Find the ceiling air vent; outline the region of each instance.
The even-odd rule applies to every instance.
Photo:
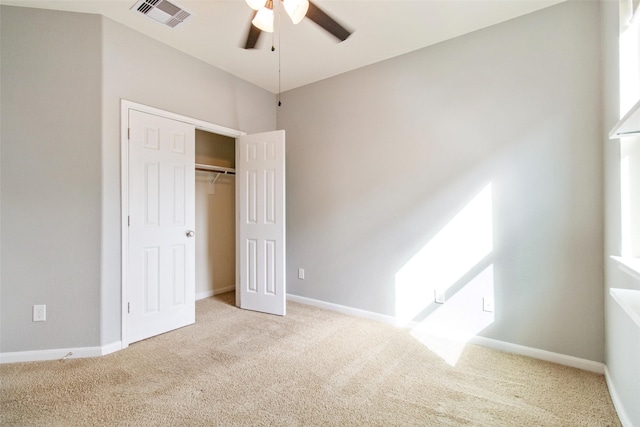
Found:
[[[183,9],[166,0],[140,0],[132,6],[131,10],[137,11],[162,24],[173,28],[188,18],[191,14]]]

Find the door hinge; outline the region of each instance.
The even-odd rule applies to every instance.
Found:
[[[128,128],[127,133],[127,139],[131,140],[130,139],[130,130],[132,129]]]
[[[128,220],[127,223],[128,221],[128,226],[130,226],[130,216],[128,216]]]
[[[127,305],[127,313],[130,313],[130,302],[128,302]]]

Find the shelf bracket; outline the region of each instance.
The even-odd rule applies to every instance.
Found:
[[[209,194],[216,194],[215,190],[215,186],[216,182],[221,175],[235,175],[235,169],[226,167],[201,164],[196,163],[195,168],[196,170],[208,172],[213,174],[212,180],[210,182]]]
[[[214,173],[209,186],[209,190],[208,194],[216,194],[215,184],[219,177],[220,177],[221,173],[217,172],[215,173]]]

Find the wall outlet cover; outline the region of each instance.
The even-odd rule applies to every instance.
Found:
[[[46,305],[33,305],[33,321],[35,322],[46,321]]]
[[[491,297],[483,297],[483,311],[488,312],[493,312],[494,310],[494,299]]]

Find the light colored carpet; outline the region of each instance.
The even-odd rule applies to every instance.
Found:
[[[241,310],[232,306],[234,293],[197,301],[197,321],[195,325],[137,343],[122,351],[99,358],[0,365],[1,385],[0,424],[9,426],[150,425],[239,425],[310,426],[314,425],[421,426],[620,426],[602,375],[470,345],[466,346],[455,367],[450,366],[407,332],[388,325],[352,317],[296,303],[289,303],[287,316],[283,318]]]

